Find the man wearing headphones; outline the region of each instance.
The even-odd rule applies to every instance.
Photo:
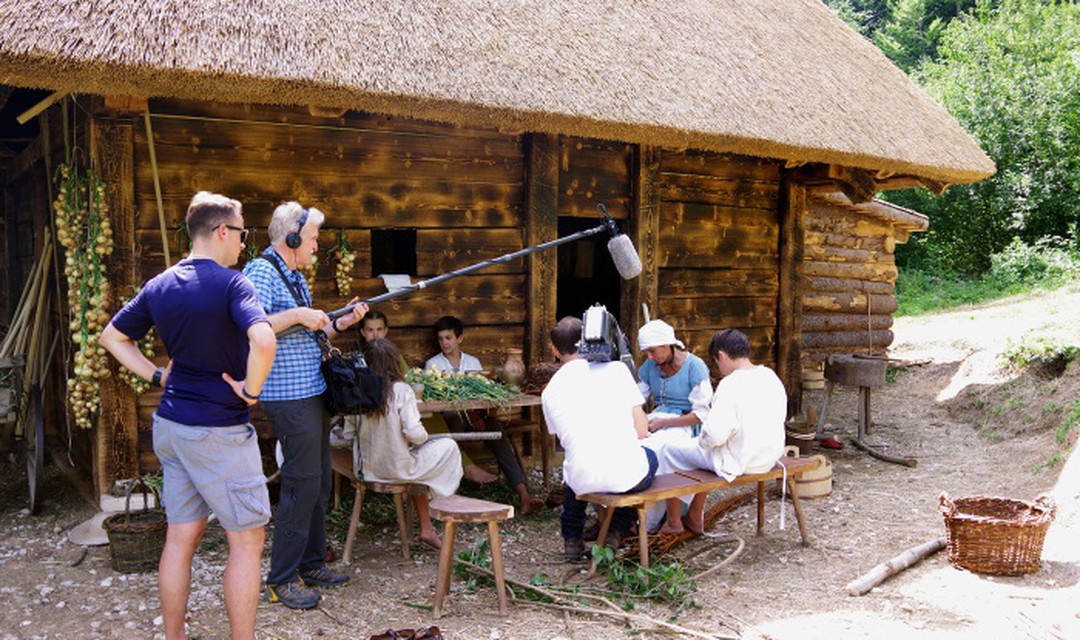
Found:
[[[266,582],[269,599],[293,609],[316,608],[321,596],[309,587],[336,587],[348,581],[348,575],[334,572],[326,566],[325,506],[331,494],[332,480],[329,452],[329,419],[321,399],[326,386],[319,367],[323,356],[314,331],[322,330],[330,339],[359,321],[368,308],[355,298],[348,303],[354,305],[354,312],[331,321],[325,313],[313,307],[311,293],[300,269],[311,264],[318,247],[318,232],[326,216],[315,208],[304,209],[298,202],[287,202],[275,208],[268,229],[270,245],[259,257],[246,264],[244,272],[252,282],[275,333],[297,324],[307,330],[279,339],[272,369],[259,397],[264,413],[273,425],[285,458],[281,466],[281,492],[275,516],[270,569]]]

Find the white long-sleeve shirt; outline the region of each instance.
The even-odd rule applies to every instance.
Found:
[[[708,415],[703,424],[698,446],[711,455],[714,471],[729,481],[745,473],[762,473],[770,470],[783,453],[785,440],[784,424],[787,410],[787,395],[782,383],[771,369],[761,365],[746,369],[739,369],[724,377],[717,386]]]

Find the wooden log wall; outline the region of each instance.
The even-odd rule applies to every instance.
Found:
[[[712,366],[705,349],[713,333],[723,328],[738,328],[751,339],[753,361],[776,368],[777,363],[779,272],[779,220],[780,166],[776,161],[695,151],[664,151],[660,159],[660,207],[657,287],[659,303],[651,315],[671,323],[688,348]]]
[[[246,226],[255,228],[254,241],[259,251],[267,246],[266,226],[275,205],[294,199],[325,212],[314,295],[316,306],[327,310],[345,305],[334,284],[334,265],[326,252],[335,242],[335,230],[344,229],[356,257],[351,293],[366,298],[385,292],[382,281],[371,272],[371,230],[391,228],[416,228],[417,278],[426,278],[525,247],[525,156],[522,136],[350,112],[339,118],[313,117],[303,109],[177,101],[151,101],[152,127],[166,223],[174,263],[180,254],[178,229],[192,195],[199,190],[219,192],[242,201]],[[463,348],[491,369],[503,362],[507,349],[526,346],[526,272],[523,259],[463,277],[378,305],[390,318],[390,336],[411,364],[420,365],[438,350],[431,327],[440,315],[455,314],[467,324]],[[134,132],[137,280],[146,280],[165,268],[145,126],[139,121]],[[157,467],[149,446],[150,417],[159,395],[149,392],[140,398],[139,419],[143,468]]]
[[[893,340],[891,328],[897,304],[893,293],[897,272],[894,256],[896,242],[907,240],[907,231],[897,229],[890,220],[862,212],[831,199],[812,197],[808,201],[805,223],[802,359],[804,369],[816,370],[830,353],[856,353],[882,355]]]

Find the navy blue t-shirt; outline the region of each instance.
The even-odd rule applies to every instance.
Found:
[[[220,376],[225,371],[235,379],[245,379],[249,344],[247,331],[254,323],[269,322],[251,283],[242,273],[223,267],[210,258],[186,259],[150,280],[141,290],[111,321],[115,328],[133,340],[139,340],[155,326],[173,363],[157,413],[163,418],[191,426],[229,426],[247,423],[250,419],[248,407]]]

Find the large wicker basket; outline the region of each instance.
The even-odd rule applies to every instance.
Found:
[[[164,509],[156,508],[149,508],[148,495],[152,490],[139,478],[127,488],[125,511],[108,517],[103,521],[102,526],[108,535],[112,565],[116,571],[126,573],[152,571],[157,568],[164,547],[167,527]],[[130,503],[133,488],[143,486],[143,510],[132,512]]]
[[[1041,495],[1032,503],[1014,499],[977,496],[953,500],[946,494],[941,494],[940,509],[943,513],[947,532],[947,553],[950,564],[977,573],[1000,575],[1020,575],[1036,572],[1041,567],[1041,553],[1046,532],[1055,515],[1056,507],[1050,496]]]

